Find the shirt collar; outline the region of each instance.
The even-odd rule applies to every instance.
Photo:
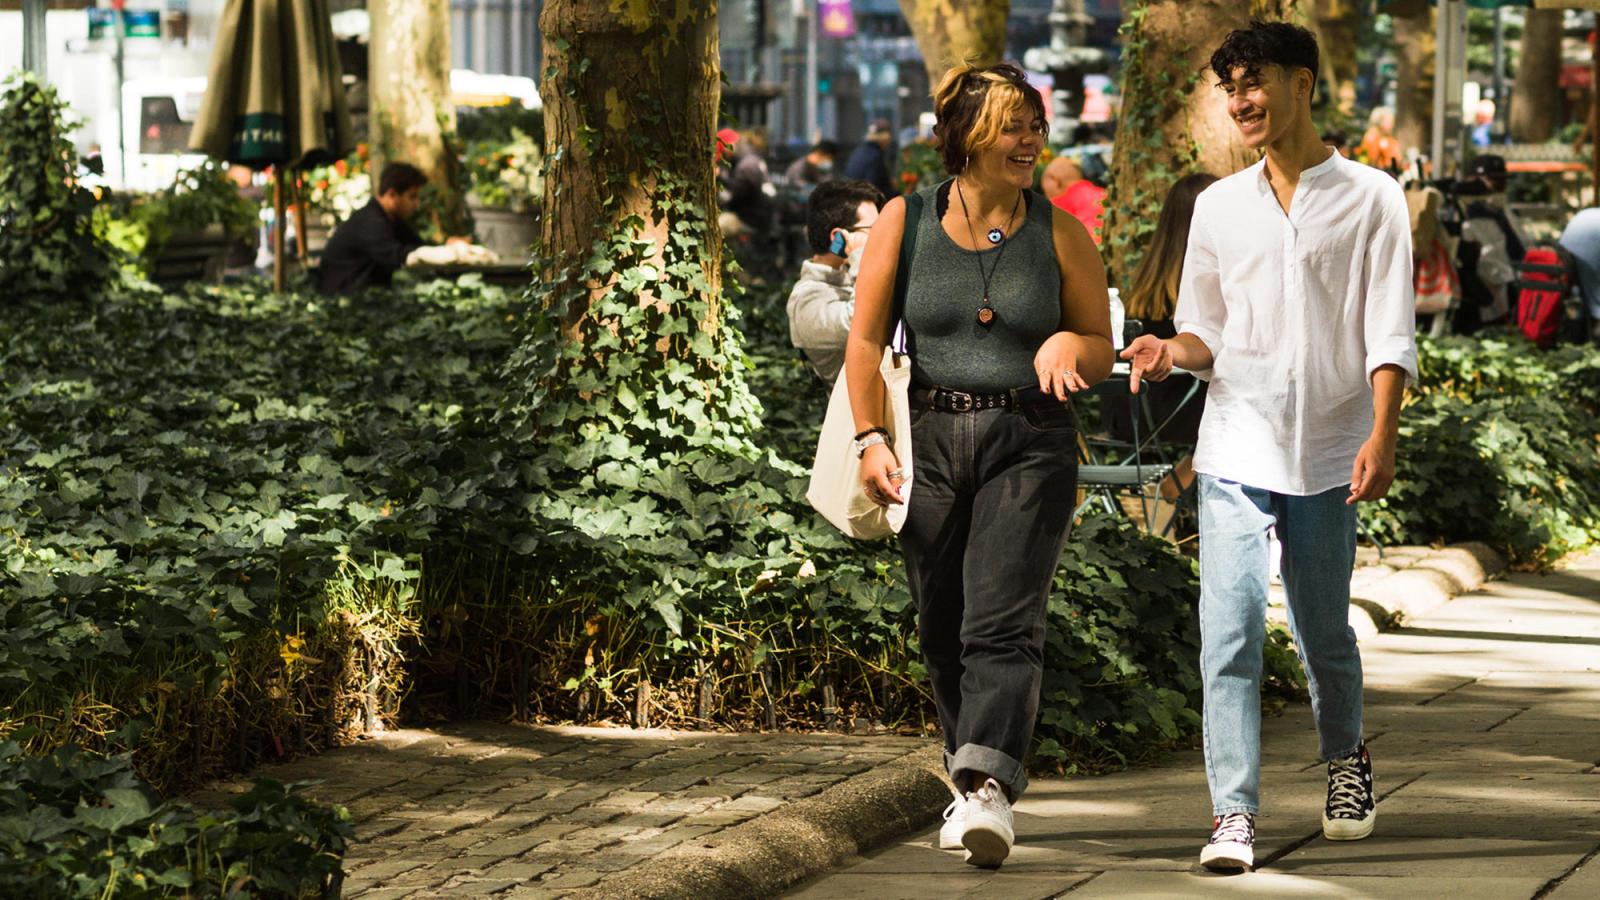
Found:
[[[808,280],[821,281],[832,285],[843,286],[848,284],[850,275],[848,266],[838,268],[838,269],[809,260],[804,260],[801,265],[800,280]]]
[[[1326,149],[1330,150],[1330,154],[1326,160],[1301,172],[1300,181],[1313,180],[1338,171],[1340,164],[1347,161],[1340,153],[1325,145]],[[1258,179],[1264,186],[1268,184],[1266,161],[1266,157],[1264,153],[1262,157],[1255,165]]]

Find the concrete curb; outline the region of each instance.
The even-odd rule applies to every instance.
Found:
[[[1352,574],[1350,621],[1359,638],[1367,638],[1401,625],[1406,617],[1419,616],[1462,594],[1477,590],[1507,569],[1506,560],[1490,546],[1479,542],[1468,542],[1443,548],[1421,547],[1398,547],[1386,549],[1381,559],[1358,567]],[[1269,611],[1269,616],[1281,622],[1284,618],[1280,588],[1274,586],[1273,592],[1276,602]]]
[[[601,900],[616,898],[648,898],[652,900],[727,900],[772,896],[795,884],[838,867],[843,862],[906,833],[930,825],[953,797],[944,776],[941,747],[929,746],[827,789],[815,796],[791,803],[712,837],[677,848],[643,865],[571,896]]]

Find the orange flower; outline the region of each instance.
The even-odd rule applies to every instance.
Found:
[[[341,159],[336,161],[333,166],[336,172],[341,176],[345,175],[347,172],[347,165],[345,160]]]

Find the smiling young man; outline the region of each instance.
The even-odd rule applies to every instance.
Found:
[[[1330,840],[1358,840],[1371,834],[1375,820],[1371,762],[1362,738],[1362,668],[1355,636],[1347,621],[1356,532],[1355,503],[1383,498],[1393,478],[1399,408],[1407,381],[1416,377],[1409,221],[1401,188],[1383,172],[1347,160],[1323,144],[1310,116],[1319,52],[1312,34],[1290,23],[1256,22],[1229,35],[1209,62],[1246,145],[1266,152],[1261,162],[1208,188],[1196,203],[1175,318],[1179,334],[1169,341],[1142,335],[1121,356],[1132,361],[1132,385],[1165,378],[1175,365],[1211,380],[1194,463],[1200,475],[1201,601],[1204,747],[1214,812],[1213,835],[1201,854],[1201,865],[1220,872],[1253,868],[1254,819],[1259,810],[1260,684],[1269,565],[1269,528],[1277,533],[1291,628],[1305,669],[1329,782],[1321,826]]]

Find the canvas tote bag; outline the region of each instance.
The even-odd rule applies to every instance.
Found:
[[[819,439],[806,499],[824,517],[847,536],[860,539],[877,539],[899,532],[904,523],[910,499],[913,477],[909,393],[911,377],[911,357],[892,346],[886,347],[878,371],[885,385],[884,406],[880,418],[889,432],[894,452],[905,477],[899,484],[902,503],[880,506],[867,496],[861,481],[861,462],[851,441],[856,433],[845,371],[841,371],[832,393]],[[913,194],[906,197],[906,225],[900,249],[891,322],[896,324],[900,348],[909,347],[909,336],[903,322],[905,295],[923,204],[921,195]]]

